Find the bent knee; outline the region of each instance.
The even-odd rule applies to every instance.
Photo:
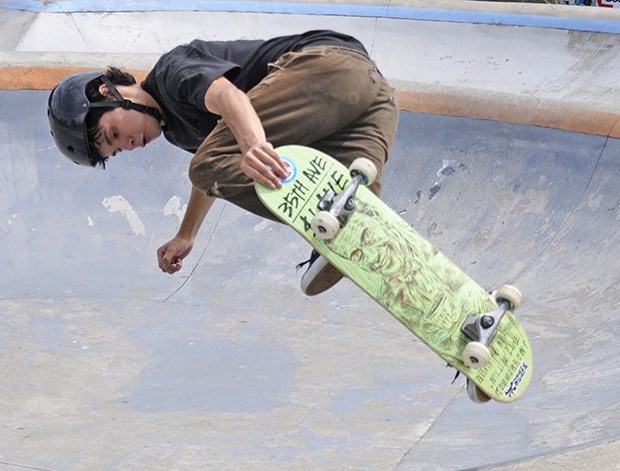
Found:
[[[192,185],[197,189],[212,197],[220,197],[217,190],[217,185],[212,180],[212,172],[206,169],[204,162],[196,162],[194,158],[189,166],[188,175],[189,179]]]

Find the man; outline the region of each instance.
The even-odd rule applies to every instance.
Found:
[[[329,154],[347,166],[358,157],[370,158],[378,169],[378,177],[370,188],[378,195],[380,191],[382,170],[394,138],[398,121],[398,111],[392,89],[379,72],[361,43],[352,37],[331,31],[310,31],[299,35],[279,37],[269,40],[248,40],[221,42],[194,41],[177,47],[162,57],[140,85],[132,76],[113,68],[104,73],[84,72],[66,78],[51,92],[48,104],[48,116],[53,137],[60,152],[77,164],[105,167],[109,157],[124,151],[145,146],[163,132],[169,142],[194,154],[189,170],[192,192],[178,233],[157,251],[159,267],[170,275],[181,269],[183,260],[192,249],[196,235],[215,198],[223,198],[262,217],[278,221],[259,201],[253,186],[254,181],[277,189],[281,186],[280,179],[286,176],[283,163],[273,148],[285,144],[309,145]],[[308,269],[302,278],[302,289],[308,295],[318,294],[336,283],[343,276],[313,250]]]

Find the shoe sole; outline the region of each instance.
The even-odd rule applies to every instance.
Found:
[[[337,270],[334,266],[326,262],[324,258],[320,257],[307,271],[302,278],[301,283],[301,288],[304,293],[309,296],[313,296],[321,293],[327,290],[333,286],[343,278],[342,273]],[[325,261],[324,266],[321,267],[321,261]]]

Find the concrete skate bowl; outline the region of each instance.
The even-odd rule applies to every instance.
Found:
[[[106,171],[88,171],[59,159],[49,139],[43,112],[47,92],[3,92],[0,125],[2,141],[2,283],[3,435],[11,445],[10,462],[48,469],[75,469],[88,455],[112,469],[131,469],[130,453],[157,470],[159,455],[151,447],[170,447],[162,463],[180,463],[182,453],[193,450],[187,460],[223,459],[229,467],[255,464],[258,468],[286,464],[372,466],[402,469],[460,469],[559,451],[618,438],[617,365],[618,228],[620,199],[617,139],[502,123],[404,112],[385,180],[384,200],[489,290],[506,281],[520,286],[526,298],[519,315],[530,335],[536,361],[534,378],[525,398],[511,405],[469,403],[459,380],[451,386],[452,373],[403,328],[346,281],[329,293],[311,300],[299,294],[294,266],[309,249],[290,230],[243,213],[230,205],[217,204],[181,276],[169,277],[157,271],[154,250],[174,233],[188,191],[185,177],[187,157],[160,142],[153,150],[116,160]],[[195,441],[209,444],[194,450]]]
[[[181,273],[170,277],[157,270],[155,250],[175,233],[189,195],[187,168],[190,156],[159,140],[140,151],[114,159],[105,171],[81,169],[59,156],[49,136],[45,114],[47,91],[0,91],[0,217],[2,246],[0,360],[2,364],[0,437],[0,465],[7,469],[81,470],[260,469],[339,469],[458,470],[491,467],[610,444],[620,437],[618,317],[620,190],[619,140],[612,131],[595,134],[489,120],[404,111],[385,175],[383,196],[387,203],[488,290],[509,281],[523,290],[525,301],[518,315],[530,336],[535,358],[533,382],[523,398],[511,405],[470,403],[460,379],[412,335],[346,280],[321,297],[307,298],[300,293],[295,265],[309,256],[309,247],[289,229],[257,218],[223,202],[215,204]],[[523,98],[559,102],[561,109],[578,108],[569,98],[588,93],[550,87],[557,96]],[[471,85],[469,77],[454,77],[446,96],[453,97],[459,81]],[[506,90],[489,90],[485,95],[504,100]],[[430,76],[422,91],[436,93]]]

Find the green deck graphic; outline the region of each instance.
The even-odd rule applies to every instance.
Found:
[[[327,190],[341,191],[350,180],[348,169],[327,155],[310,148],[299,146],[284,146],[276,150],[291,166],[291,175],[280,190],[272,190],[256,184],[257,193],[265,205],[277,216],[296,230],[336,267],[372,297],[448,363],[468,376],[490,397],[501,402],[510,402],[520,397],[528,385],[532,372],[532,354],[526,334],[511,312],[506,314],[490,347],[492,357],[487,366],[478,370],[469,368],[461,360],[462,352],[469,339],[459,330],[466,314],[490,312],[497,307],[495,301],[477,284],[365,187],[358,188],[356,211],[334,239],[326,241],[314,236],[310,224],[318,209],[317,204]]]

